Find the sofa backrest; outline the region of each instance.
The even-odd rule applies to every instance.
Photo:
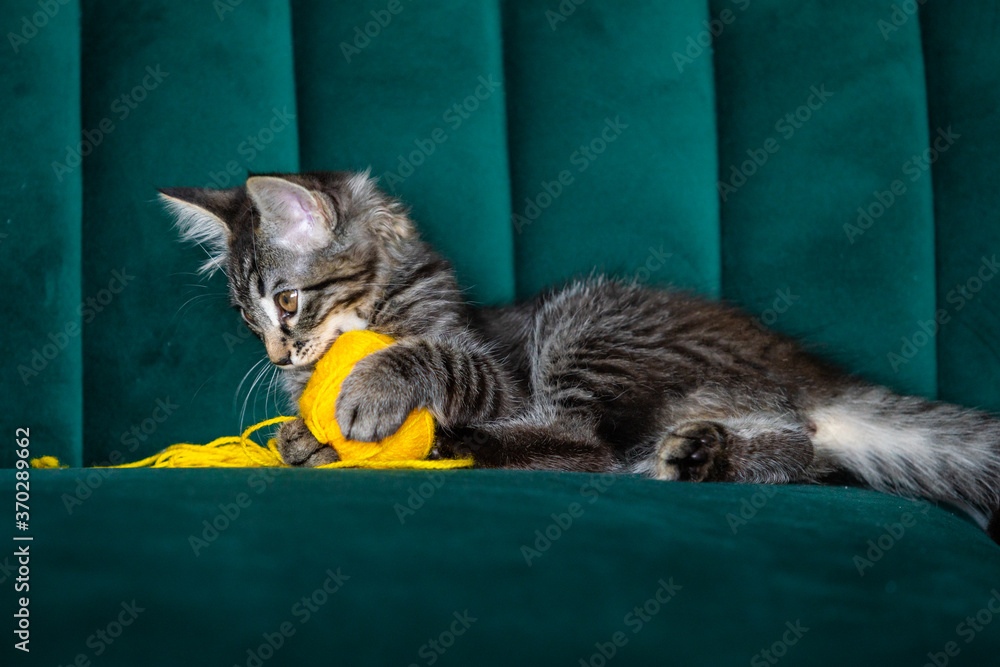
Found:
[[[258,382],[241,416],[252,373],[237,395],[237,386],[264,351],[227,306],[223,279],[198,280],[199,249],[181,246],[154,195],[157,186],[238,184],[251,172],[368,168],[410,205],[424,235],[452,259],[472,300],[500,304],[596,268],[657,284],[671,284],[735,302],[772,327],[804,337],[817,351],[898,390],[1000,410],[1000,341],[997,318],[1000,191],[991,183],[1000,151],[996,4],[987,2],[721,0],[621,1],[368,0],[351,3],[217,0],[203,3],[96,1],[47,3],[18,0],[0,10],[9,45],[0,51],[3,228],[0,243],[9,283],[5,346],[11,356],[1,393],[18,425],[32,425],[36,448],[76,464],[135,458],[175,442],[205,442],[280,411]]]

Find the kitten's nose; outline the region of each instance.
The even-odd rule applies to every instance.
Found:
[[[287,366],[291,365],[291,351],[286,343],[285,339],[280,340],[272,337],[265,337],[265,346],[268,357],[272,363],[278,366]]]

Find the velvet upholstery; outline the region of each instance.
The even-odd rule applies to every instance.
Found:
[[[990,665],[1000,644],[1000,618],[979,627],[974,619],[1000,590],[1000,550],[977,528],[936,508],[867,491],[824,488],[664,484],[638,478],[504,471],[406,472],[267,470],[113,470],[97,484],[94,471],[57,471],[37,476],[32,598],[34,625],[32,664],[69,665],[81,653],[97,665],[250,665],[281,644],[263,664],[574,665],[599,663],[603,653],[616,652],[609,664],[729,665],[768,662],[761,652],[790,640],[770,653],[796,665],[919,665],[954,641],[962,664]],[[134,602],[142,610],[111,644],[96,636]],[[67,510],[60,496],[82,486],[93,493]]]
[[[0,85],[5,103],[0,106],[4,140],[0,144],[0,201],[4,202],[0,225],[0,250],[3,254],[5,288],[3,302],[11,322],[2,332],[7,361],[0,396],[6,415],[32,418],[38,436],[48,442],[52,452],[79,466],[82,458],[83,366],[82,341],[86,319],[93,310],[83,303],[81,289],[81,237],[82,175],[79,160],[57,176],[50,162],[65,162],[80,140],[80,76],[78,8],[74,3],[61,8],[55,19],[41,31],[30,23],[28,28],[15,20],[37,8],[32,2],[9,3],[3,19],[17,39],[8,38],[0,59]],[[13,464],[12,451],[6,447],[0,448],[2,465]]]
[[[12,0],[0,6],[6,45],[0,49],[0,205],[7,324],[0,332],[8,357],[1,393],[9,432],[30,426],[32,455],[54,454],[73,467],[136,459],[176,442],[208,442],[284,410],[255,368],[264,351],[228,306],[223,276],[196,276],[202,251],[179,244],[156,187],[239,184],[249,172],[368,168],[409,204],[423,233],[453,262],[471,300],[498,305],[596,269],[729,300],[857,373],[900,390],[1000,411],[1000,280],[993,280],[1000,241],[995,165],[1000,156],[998,9],[987,0],[802,0],[510,0],[210,1]],[[640,479],[507,471],[409,472],[74,470],[31,473],[32,654],[3,652],[29,664],[72,664],[80,653],[95,664],[536,664],[773,664],[761,651],[795,664],[921,664],[945,658],[989,665],[1000,647],[1000,625],[988,605],[1000,586],[1000,550],[958,513],[857,489],[664,484]],[[682,587],[636,634],[626,616],[672,579]],[[339,571],[351,577],[302,623],[301,596],[310,596]],[[143,609],[112,643],[90,638],[134,602]],[[257,650],[286,621],[294,631],[268,659]],[[10,551],[0,558],[0,584],[13,586]],[[14,466],[15,446],[0,446],[0,466]]]

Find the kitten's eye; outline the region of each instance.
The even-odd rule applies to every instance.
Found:
[[[245,309],[242,308],[240,309],[241,315],[245,323],[249,325],[253,323],[251,322],[250,318],[249,318]]]
[[[278,305],[285,313],[292,315],[296,313],[298,304],[297,301],[297,290],[286,290],[277,294],[275,298]]]

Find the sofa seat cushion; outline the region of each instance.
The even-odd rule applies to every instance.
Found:
[[[335,664],[348,655],[350,664],[601,665],[613,651],[615,664],[770,664],[762,651],[793,657],[789,664],[922,664],[948,647],[959,650],[963,664],[992,664],[1000,645],[1000,600],[1000,550],[976,526],[942,509],[869,491],[829,487],[661,483],[634,477],[510,471],[322,471],[295,469],[80,470],[32,471],[31,564],[32,658],[67,666],[81,653],[96,664],[179,665]],[[5,472],[4,485],[13,488],[13,472]]]

